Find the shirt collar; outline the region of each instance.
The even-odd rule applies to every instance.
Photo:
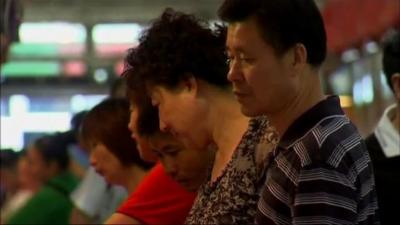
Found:
[[[391,119],[394,115],[396,112],[396,104],[389,106],[385,111],[376,128],[374,132],[377,139],[381,146],[383,151],[387,158],[388,157],[392,157],[399,156],[400,154],[399,146],[400,144],[400,135],[397,131],[393,124],[392,125]]]
[[[279,147],[287,148],[289,146],[296,140],[303,136],[311,129],[320,121],[324,118],[329,116],[336,115],[345,115],[340,105],[340,99],[336,96],[328,96],[327,98],[321,101],[308,110],[299,117],[292,123],[284,134],[283,134],[279,144]]]

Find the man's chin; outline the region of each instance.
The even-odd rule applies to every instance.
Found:
[[[262,115],[262,112],[260,112],[257,110],[250,107],[246,106],[242,104],[241,105],[241,110],[242,114],[248,117],[254,117]]]

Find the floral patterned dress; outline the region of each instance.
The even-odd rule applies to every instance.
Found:
[[[275,147],[278,140],[278,136],[275,130],[270,126],[266,117],[258,117],[250,120],[248,129],[243,136],[232,157],[220,176],[213,182],[211,182],[211,169],[208,179],[199,189],[197,198],[186,220],[185,224],[254,224],[254,220],[257,209],[257,204],[265,178],[265,168],[268,155]]]

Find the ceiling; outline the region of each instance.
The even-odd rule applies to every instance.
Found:
[[[146,23],[159,16],[166,7],[172,7],[177,10],[183,11],[189,13],[193,13],[205,19],[215,19],[218,7],[222,2],[222,0],[21,0],[24,5],[24,21],[49,21],[58,20],[76,22],[82,22],[86,24],[92,24],[104,22],[131,22]]]
[[[129,22],[146,23],[159,16],[166,7],[172,7],[177,10],[195,14],[201,18],[209,20],[216,19],[216,12],[223,0],[20,0],[24,6],[24,21],[52,21],[57,20],[75,22],[82,22],[88,25],[105,22]],[[317,4],[322,7],[326,0],[316,0]]]

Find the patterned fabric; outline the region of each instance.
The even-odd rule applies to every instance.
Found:
[[[216,181],[212,182],[209,177],[207,182],[200,187],[197,198],[186,220],[186,224],[253,224],[257,208],[256,204],[260,196],[260,191],[265,179],[264,173],[266,162],[265,158],[270,151],[276,146],[278,137],[275,131],[269,124],[265,117],[259,117],[250,120],[248,129],[245,133],[240,143],[233,154],[232,158]]]
[[[300,117],[290,126],[273,153],[273,157],[270,164],[267,168],[267,175],[266,184],[259,202],[256,220],[257,224],[372,224],[379,223],[377,212],[378,208],[372,167],[370,158],[363,141],[354,126],[344,114],[340,107],[338,97],[329,97],[322,101]]]

